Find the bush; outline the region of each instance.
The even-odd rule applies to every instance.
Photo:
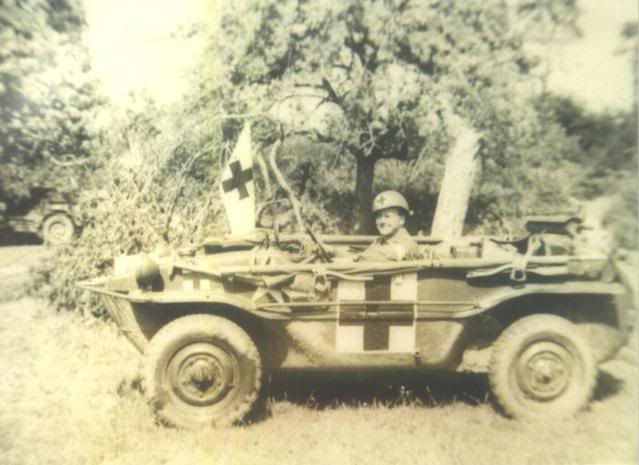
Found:
[[[85,183],[89,187],[80,194],[78,207],[82,214],[83,232],[77,240],[56,250],[55,254],[35,274],[33,292],[51,302],[56,309],[103,314],[103,307],[95,305],[97,299],[75,288],[74,284],[79,280],[106,274],[112,270],[114,256],[150,251],[160,244],[179,247],[223,231],[224,223],[220,202],[217,198],[220,154],[225,148],[219,144],[215,145],[216,132],[195,126],[194,119],[184,120],[146,104],[143,111],[121,114],[103,135],[102,162],[96,164]]]

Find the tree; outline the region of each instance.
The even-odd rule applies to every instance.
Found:
[[[539,112],[546,115],[546,119],[557,122],[576,145],[576,150],[566,154],[566,158],[580,167],[579,173],[571,178],[572,192],[578,198],[591,200],[602,196],[615,199],[614,204],[606,216],[605,221],[621,245],[628,248],[636,248],[637,240],[637,109],[609,111],[597,113],[589,111],[569,97],[546,94],[539,97],[535,102]]]
[[[591,197],[604,194],[606,190],[615,188],[614,184],[608,185],[610,174],[621,171],[631,173],[636,171],[637,157],[637,109],[597,112],[591,112],[569,97],[545,94],[535,100],[535,105],[540,113],[550,120],[556,121],[564,130],[567,135],[575,139],[580,149],[570,155],[572,161],[581,164],[585,175],[581,181],[582,195]]]
[[[231,90],[225,92],[242,99],[241,111],[252,109],[284,123],[293,132],[352,156],[355,161],[355,202],[357,230],[366,231],[371,224],[370,210],[376,164],[383,159],[413,160],[423,157],[441,158],[455,141],[457,122],[461,117],[466,126],[483,135],[481,156],[488,154],[498,162],[531,141],[538,126],[535,113],[526,100],[525,86],[532,64],[523,53],[521,37],[511,28],[512,11],[505,2],[373,1],[292,1],[275,2],[249,0],[235,3],[223,20],[223,61]]]
[[[479,167],[479,159],[478,155],[480,144],[480,135],[472,128],[467,126],[462,119],[458,117],[459,129],[454,144],[447,155],[444,172],[439,193],[431,230],[433,236],[445,237],[449,236],[457,237],[462,235],[472,187]]]
[[[0,129],[0,202],[12,204],[28,196],[31,186],[61,187],[68,191],[78,177],[73,171],[78,163],[84,163],[90,154],[90,124],[93,109],[100,103],[88,63],[88,57],[80,41],[83,24],[82,9],[74,0],[36,0],[20,1],[10,0],[0,5]]]

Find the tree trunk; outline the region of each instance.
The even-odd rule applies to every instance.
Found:
[[[468,207],[470,195],[476,173],[479,167],[479,160],[478,153],[480,137],[478,132],[459,120],[459,126],[456,140],[446,158],[444,175],[442,181],[430,235],[442,237],[461,237]]]
[[[372,204],[374,171],[376,159],[370,156],[368,157],[356,157],[356,174],[355,197],[356,219],[355,229],[358,234],[368,234],[372,232],[372,217],[371,212]]]

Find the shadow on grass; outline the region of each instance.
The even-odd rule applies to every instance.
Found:
[[[602,369],[599,373],[593,396],[593,400],[598,401],[602,401],[619,393],[623,389],[624,381],[617,377]]]
[[[323,410],[341,407],[354,407],[379,406],[390,408],[409,405],[419,407],[438,407],[460,403],[472,406],[490,404],[499,411],[491,397],[487,375],[448,372],[413,373],[396,371],[378,372],[341,372],[325,371],[301,372],[280,373],[269,376],[264,380],[261,401],[257,402],[253,410],[242,424],[252,424],[264,421],[272,416],[271,403],[285,401],[300,406],[316,410]],[[593,401],[602,401],[617,394],[623,389],[624,381],[601,369],[593,396]],[[117,390],[119,396],[124,397],[132,395],[142,396],[141,380],[138,376],[134,378],[123,380]]]
[[[276,401],[287,401],[321,410],[338,406],[358,406],[375,404],[391,407],[406,405],[440,406],[460,402],[470,405],[478,405],[488,402],[490,390],[486,376],[472,374],[450,373],[375,372],[314,372],[310,373],[294,372],[273,376],[265,381],[264,392],[265,397]]]
[[[499,410],[492,397],[487,375],[449,372],[412,373],[396,372],[292,372],[275,375],[265,380],[263,396],[271,401],[287,401],[300,406],[321,410],[344,406],[357,407],[371,405],[379,405],[389,408],[406,405],[434,407],[461,403],[473,406],[488,404]],[[601,401],[616,395],[623,389],[624,381],[604,370],[600,370],[592,400]],[[263,401],[252,417],[252,421],[261,421],[271,416],[268,407]]]
[[[473,374],[449,373],[416,373],[392,371],[382,372],[346,372],[322,371],[304,372],[300,371],[280,373],[265,377],[261,397],[248,416],[241,424],[248,425],[264,421],[272,416],[271,403],[285,401],[300,406],[316,410],[322,410],[346,406],[350,407],[381,406],[388,408],[408,405],[415,406],[441,406],[459,403],[475,406],[488,403],[490,398],[489,386],[486,376]],[[117,386],[117,394],[121,397],[138,396],[143,399],[143,390],[140,375],[124,379]]]

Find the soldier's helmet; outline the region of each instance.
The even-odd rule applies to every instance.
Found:
[[[398,192],[394,191],[384,191],[376,196],[373,202],[373,213],[376,213],[382,210],[393,207],[399,208],[403,210],[406,215],[410,215],[410,210],[407,202],[403,195]]]

